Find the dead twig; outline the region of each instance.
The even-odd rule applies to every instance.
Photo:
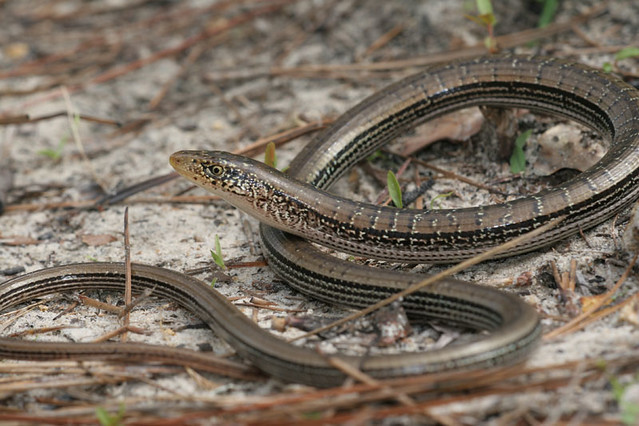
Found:
[[[259,76],[284,76],[304,78],[334,78],[337,74],[340,78],[347,73],[358,73],[363,71],[374,72],[412,68],[453,61],[459,59],[470,58],[486,54],[486,46],[482,43],[461,49],[437,53],[432,53],[426,56],[400,60],[375,62],[371,63],[329,64],[306,65],[285,68],[275,67],[269,69],[247,70],[240,70],[218,74],[209,73],[208,78],[214,80],[242,77],[255,78]],[[607,6],[606,1],[592,7],[583,13],[564,23],[553,23],[543,28],[535,28],[496,37],[497,44],[501,49],[506,50],[537,40],[571,30],[574,25],[578,25],[603,12]]]
[[[125,292],[124,296],[125,300],[125,306],[130,307],[132,304],[132,286],[130,245],[129,230],[128,207],[126,207],[124,213],[124,255],[125,277]],[[123,319],[124,328],[126,329],[129,325],[130,321],[130,308],[124,312]],[[121,341],[124,342],[128,339],[125,331],[121,336]]]
[[[68,117],[69,113],[67,110],[36,117],[32,117],[28,114],[13,116],[0,116],[0,125],[18,124],[33,123],[52,119],[60,117]],[[110,119],[97,117],[85,114],[78,113],[73,115],[81,120],[100,124],[104,124],[117,127],[121,127],[123,123]]]
[[[623,274],[611,289],[607,292],[606,292],[604,297],[600,297],[591,307],[575,318],[564,325],[551,331],[543,336],[544,340],[550,340],[567,333],[575,331],[584,327],[586,323],[583,321],[585,320],[602,306],[607,303],[613,298],[615,294],[631,273],[633,267],[639,256],[638,252],[632,259]]]

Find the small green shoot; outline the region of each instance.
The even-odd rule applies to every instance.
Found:
[[[543,3],[543,7],[538,22],[538,27],[543,28],[552,23],[558,8],[558,0],[537,0],[541,3]]]
[[[372,162],[378,159],[384,159],[387,157],[382,150],[376,150],[367,157],[367,161],[370,162]]]
[[[441,208],[441,205],[440,200],[451,196],[454,194],[454,191],[449,191],[451,192],[440,194],[439,194],[433,198],[430,202],[430,209],[432,210]]]
[[[610,377],[610,382],[614,399],[618,402],[621,400],[626,389],[626,386],[619,382],[619,380],[615,377]]]
[[[601,358],[600,358],[596,360],[596,367],[601,370],[604,371],[605,371],[608,366],[608,364],[605,359]]]
[[[222,250],[221,247],[218,234],[215,237],[215,250],[211,250],[211,255],[214,261],[221,269],[225,270],[226,268],[223,258]]]
[[[629,385],[625,385],[619,382],[617,378],[611,376],[610,380],[613,396],[619,406],[621,413],[621,422],[625,425],[634,425],[638,424],[639,418],[639,404],[624,400],[624,395]]]
[[[269,142],[266,147],[265,152],[265,158],[264,163],[269,166],[275,168],[277,168],[277,158],[275,150],[275,145],[273,142]]]
[[[389,193],[392,200],[394,204],[397,208],[403,208],[403,204],[401,188],[399,183],[394,173],[389,170],[387,174],[387,184]]]
[[[615,56],[615,61],[619,61],[630,58],[635,58],[639,56],[639,48],[637,47],[628,47],[621,49]]]
[[[107,410],[102,407],[96,407],[96,416],[99,422],[103,426],[117,426],[121,424],[124,417],[125,412],[125,408],[124,404],[120,404],[117,414],[111,415]]]
[[[602,66],[603,71],[609,73],[613,71],[616,66],[618,61],[624,60],[626,59],[639,57],[639,47],[627,47],[622,49],[616,53],[614,61],[614,65],[609,62],[605,62]]]
[[[303,413],[302,416],[304,419],[311,420],[321,420],[323,417],[324,413],[320,411],[311,411],[309,412]]]
[[[626,425],[629,426],[637,425],[639,421],[639,404],[633,403],[623,403],[621,409],[622,409],[621,418],[621,422]]]
[[[532,133],[531,128],[518,136],[515,142],[512,154],[510,158],[510,169],[513,174],[521,173],[525,171],[526,160],[525,155],[523,148],[525,146],[526,142]]]
[[[58,161],[61,157],[64,148],[68,141],[68,137],[63,137],[55,148],[48,148],[40,150],[36,153],[46,156],[55,161]]]
[[[486,22],[488,22],[493,25],[496,21],[494,16],[492,4],[491,0],[476,0],[476,4],[478,12],[480,17],[486,17],[482,19]]]
[[[497,42],[494,36],[494,27],[497,22],[495,15],[494,16],[491,0],[476,0],[476,4],[478,15],[465,15],[467,19],[468,19],[486,28],[488,34],[484,41],[486,48],[491,52],[497,52]]]

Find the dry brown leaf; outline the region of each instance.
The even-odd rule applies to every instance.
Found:
[[[186,371],[189,375],[197,384],[201,388],[205,390],[212,390],[217,388],[222,385],[203,376],[193,369],[189,367],[185,367]]]
[[[639,327],[639,296],[635,295],[632,302],[626,304],[621,310],[619,319]]]
[[[28,44],[19,42],[15,42],[6,45],[3,50],[6,55],[9,59],[15,60],[19,60],[25,58],[30,52],[30,48]]]
[[[580,298],[580,300],[582,307],[582,312],[586,312],[587,311],[593,306],[599,303],[600,300],[604,299],[609,296],[608,295],[607,293],[603,293],[603,294],[591,296],[585,296]]]
[[[604,155],[606,150],[602,144],[595,142],[585,144],[582,140],[582,133],[580,129],[574,126],[563,124],[559,124],[552,127],[539,136],[538,140],[539,148],[539,158],[535,165],[535,170],[538,175],[550,175],[563,168],[569,168],[581,171],[584,171],[599,161]]]
[[[468,139],[479,131],[484,121],[484,117],[479,108],[469,108],[451,113],[426,123],[415,130],[417,135],[403,139],[403,145],[402,156],[409,156],[436,141],[443,140],[463,141]]]
[[[374,325],[379,334],[378,346],[389,346],[406,337],[411,334],[412,328],[403,307],[396,302],[389,306],[376,312],[373,317],[374,319]]]
[[[0,244],[10,246],[34,245],[40,243],[40,241],[31,237],[27,236],[22,236],[16,235],[18,236],[5,236],[0,242]]]

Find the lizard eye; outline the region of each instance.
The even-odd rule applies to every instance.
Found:
[[[218,165],[213,165],[206,168],[207,174],[211,175],[213,177],[218,177],[222,176],[224,172],[224,168],[222,166]]]

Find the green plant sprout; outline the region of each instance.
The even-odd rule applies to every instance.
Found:
[[[467,14],[464,16],[468,19],[486,28],[488,34],[484,41],[486,48],[492,53],[497,52],[497,42],[494,36],[494,28],[497,20],[493,12],[491,0],[476,0],[476,6],[478,13],[476,16]]]
[[[118,410],[117,414],[111,415],[105,408],[101,407],[96,407],[96,416],[99,422],[103,426],[117,426],[121,424],[124,417],[125,411],[125,407],[123,403],[121,403]]]
[[[387,174],[387,184],[389,193],[392,200],[394,204],[397,208],[403,208],[403,204],[401,188],[399,183],[394,173],[389,170]]]
[[[538,2],[543,3],[542,11],[539,18],[538,23],[538,27],[541,28],[545,27],[553,21],[558,8],[559,3],[558,0],[538,0]]]
[[[223,258],[223,256],[219,237],[216,233],[215,238],[215,250],[211,250],[211,255],[214,261],[221,269],[225,270],[226,268]]]
[[[510,158],[510,168],[512,173],[515,174],[521,173],[525,171],[526,160],[525,155],[523,149],[528,139],[532,133],[532,129],[529,129],[520,134],[515,141],[513,150],[512,154]]]
[[[275,168],[277,168],[277,156],[275,150],[275,145],[273,142],[269,142],[266,147],[265,152],[265,158],[264,163],[269,166]]]
[[[43,155],[55,161],[57,161],[61,158],[62,152],[69,140],[68,136],[63,136],[60,140],[58,144],[55,148],[47,148],[40,150],[37,152],[39,155]]]
[[[617,63],[622,60],[639,57],[639,48],[635,47],[626,47],[617,52],[614,60],[614,64],[609,62],[605,62],[602,66],[603,71],[609,73],[613,71],[617,67]]]
[[[449,191],[451,192],[440,194],[439,194],[433,198],[430,202],[430,209],[432,210],[440,208],[441,206],[440,200],[451,196],[454,194],[454,191]],[[435,206],[435,203],[437,203],[437,206]]]

